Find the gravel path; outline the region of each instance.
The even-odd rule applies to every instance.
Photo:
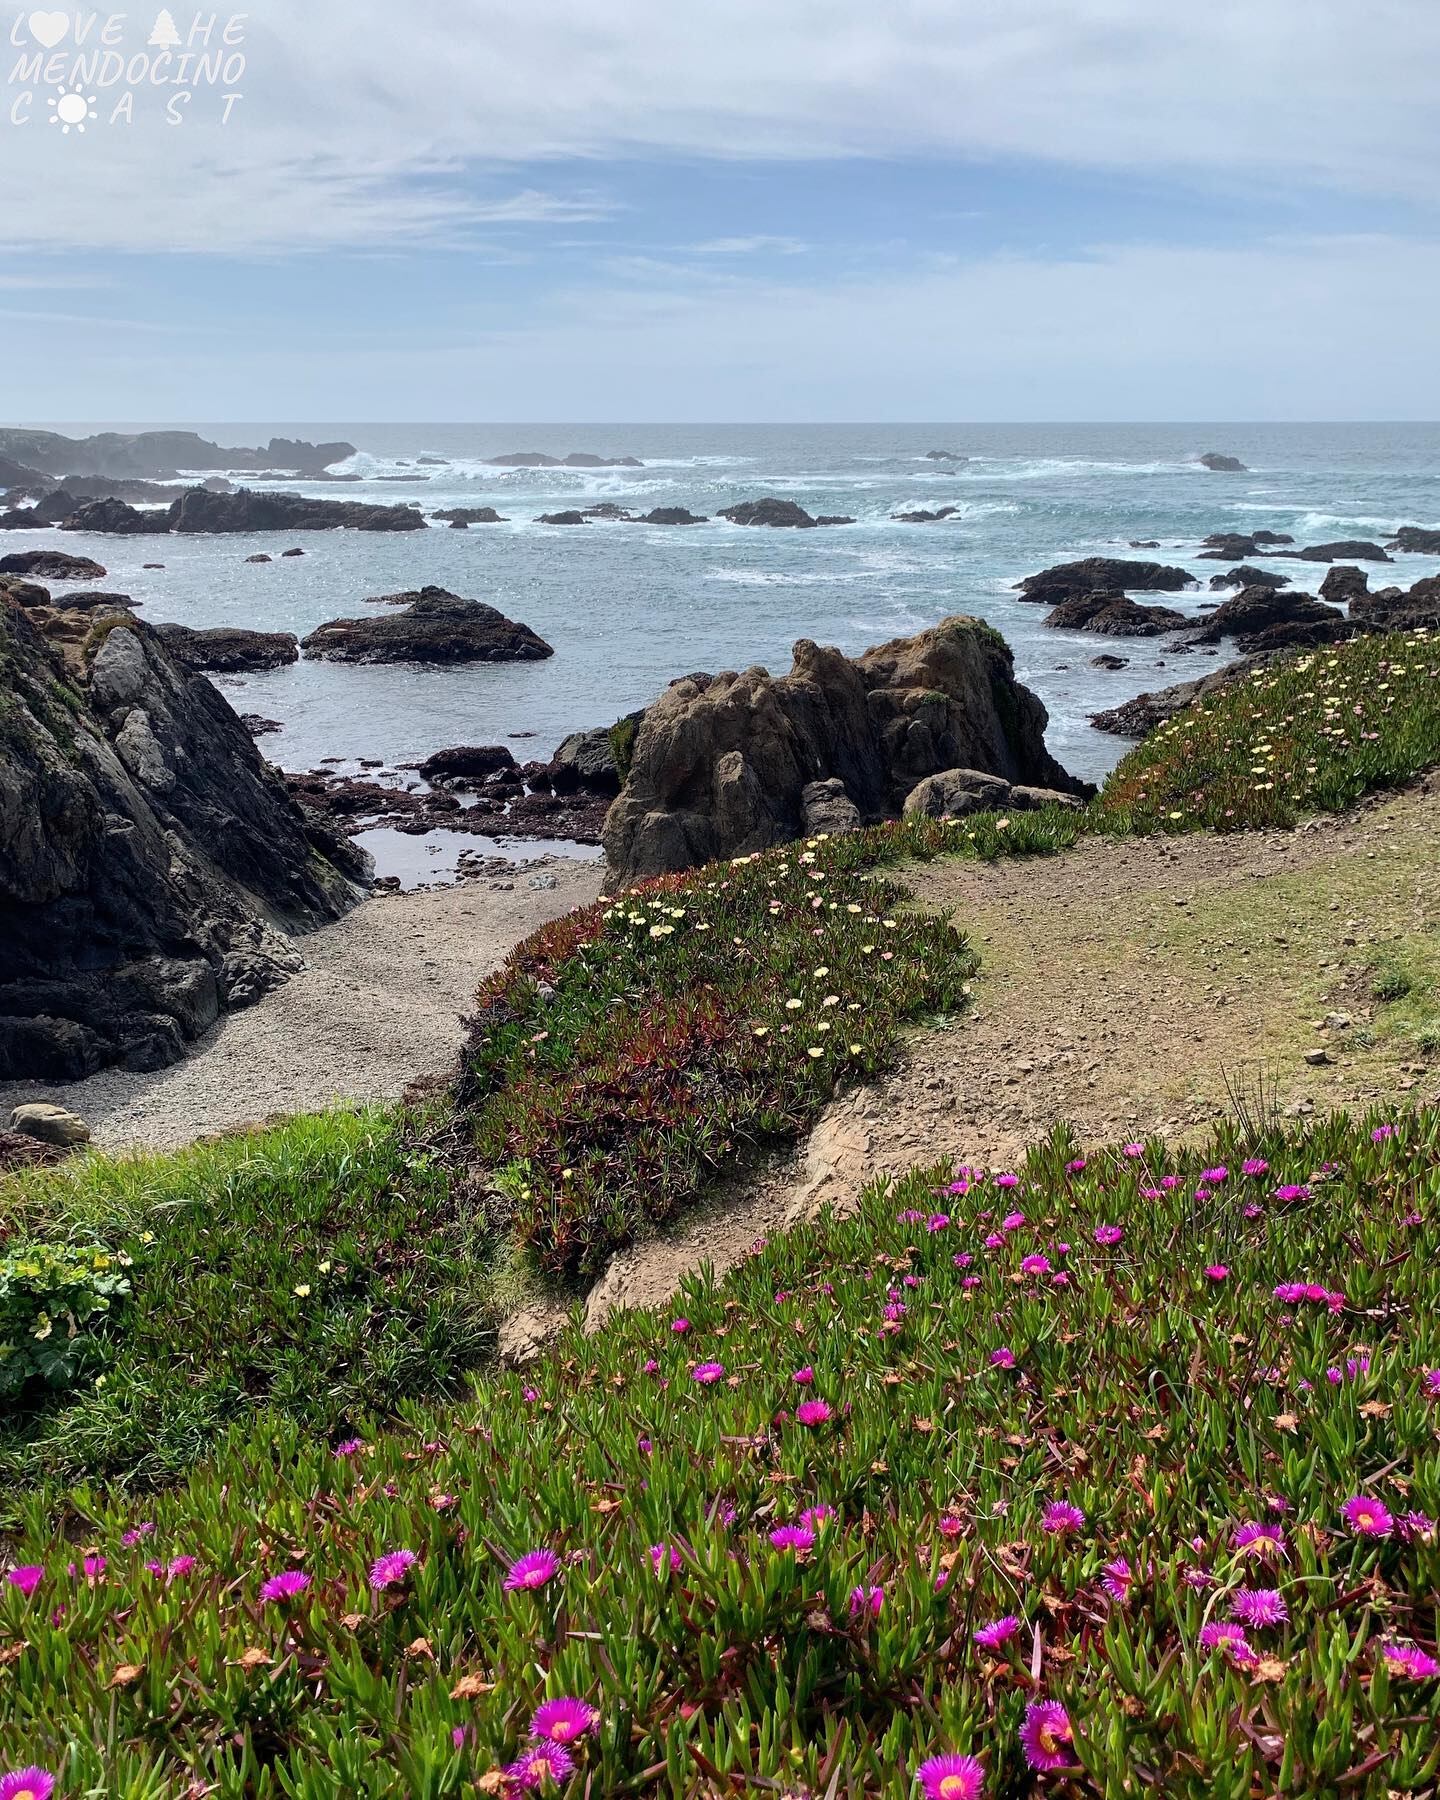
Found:
[[[597,897],[602,865],[554,858],[545,873],[555,878],[554,888],[531,889],[524,874],[510,891],[482,882],[372,898],[334,925],[295,941],[309,967],[256,1005],[221,1020],[183,1061],[159,1072],[137,1073],[112,1068],[70,1084],[0,1083],[0,1122],[23,1100],[51,1100],[80,1114],[101,1146],[175,1147],[208,1133],[339,1101],[395,1098],[415,1078],[447,1070],[457,1051],[476,985],[522,938],[543,923]]]

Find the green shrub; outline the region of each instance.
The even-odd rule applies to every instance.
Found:
[[[33,1382],[51,1390],[63,1390],[103,1361],[99,1333],[114,1309],[131,1291],[126,1271],[132,1259],[99,1246],[40,1243],[7,1250],[0,1258],[0,1396],[12,1400]]]

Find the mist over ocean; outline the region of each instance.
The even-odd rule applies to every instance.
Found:
[[[1049,748],[1074,772],[1098,780],[1127,747],[1087,725],[1090,712],[1216,666],[1200,652],[1178,655],[1161,640],[1115,640],[1043,629],[1044,609],[1017,600],[1012,583],[1050,563],[1093,554],[1146,556],[1194,569],[1199,586],[1164,601],[1198,613],[1218,564],[1194,560],[1206,533],[1274,528],[1304,543],[1355,536],[1382,540],[1403,523],[1440,527],[1440,424],[1183,425],[367,425],[303,422],[227,425],[185,421],[225,445],[264,442],[273,434],[356,443],[359,484],[287,483],[287,490],[329,498],[440,507],[494,505],[509,523],[398,534],[301,533],[304,558],[278,559],[292,539],[264,536],[141,538],[65,536],[65,549],[94,555],[110,570],[104,585],[133,595],[147,620],[305,632],[328,619],[362,612],[363,597],[433,583],[491,603],[540,632],[557,650],[546,663],[415,669],[303,663],[275,673],[220,679],[236,708],[282,722],[262,743],[270,759],[297,771],[334,757],[405,763],[447,744],[497,742],[522,731],[536,736],[516,753],[546,756],[568,730],[613,721],[686,672],[761,665],[783,673],[797,637],[832,643],[850,653],[963,611],[988,619],[1013,645],[1018,673],[1050,709]],[[812,513],[854,514],[855,525],[804,531],[743,528],[713,518],[720,508],[768,494],[794,499]],[[594,522],[582,528],[538,525],[536,514],[610,500],[635,510],[684,505],[712,522],[689,528]],[[481,459],[512,451],[639,456],[643,469],[494,469]],[[1435,573],[1435,557],[1400,557],[1372,586]],[[1324,566],[1252,559],[1315,591]],[[1249,473],[1211,474],[1193,460],[1207,449],[1238,455]],[[894,512],[955,506],[943,524],[896,523]],[[9,532],[6,549],[58,542],[50,532]],[[1106,650],[1130,659],[1120,672],[1096,671],[1090,659]],[[925,460],[931,448],[969,457],[962,465]],[[1158,539],[1156,551],[1129,551],[1129,539]],[[76,434],[115,425],[58,426]],[[277,560],[246,564],[259,549]]]

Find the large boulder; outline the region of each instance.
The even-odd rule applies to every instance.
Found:
[[[719,516],[733,523],[745,526],[784,528],[812,528],[820,522],[794,501],[772,497],[740,503],[720,510]]]
[[[1169,607],[1140,605],[1121,593],[1094,593],[1065,600],[1052,610],[1043,622],[1046,627],[1082,631],[1120,637],[1158,636],[1185,626],[1193,622],[1185,615]]]
[[[160,623],[155,628],[175,661],[183,668],[193,673],[266,671],[295,663],[299,656],[298,642],[294,633],[261,631],[235,627],[192,628],[176,623]]]
[[[357,502],[311,499],[295,494],[243,489],[230,493],[213,493],[200,488],[187,491],[169,509],[170,528],[181,534],[243,533],[276,530],[328,530],[345,528],[378,532],[424,530],[428,524],[417,507],[383,506]]]
[[[505,745],[455,746],[436,751],[416,765],[417,771],[427,782],[484,780],[499,775],[513,775],[517,768],[513,754]]]
[[[1324,604],[1309,594],[1277,590],[1268,586],[1251,586],[1225,602],[1201,620],[1191,622],[1197,643],[1218,643],[1225,637],[1235,637],[1239,649],[1246,654],[1277,649],[1307,647],[1334,642],[1353,634],[1344,614],[1338,608]]]
[[[332,920],[363,895],[369,861],[297,808],[214,685],[179,668],[158,633],[123,613],[100,617],[80,641],[49,642],[31,612],[0,596],[0,664],[7,673],[0,730],[0,1078],[75,1079],[111,1062],[152,1069],[173,1060],[227,1008],[244,1003],[302,966],[288,935]]]
[[[1355,565],[1337,564],[1329,567],[1320,587],[1320,598],[1334,603],[1347,604],[1368,591],[1368,574]]]
[[[443,664],[473,661],[541,660],[554,654],[552,647],[524,624],[510,620],[492,606],[457,596],[440,587],[428,586],[415,593],[401,611],[383,617],[335,620],[322,625],[302,640],[302,650],[309,659],[369,663],[402,662]]]
[[[1247,472],[1246,465],[1232,455],[1211,452],[1200,455],[1197,460],[1201,466],[1213,472]]]
[[[902,811],[905,817],[960,818],[984,811],[1030,811],[1053,805],[1076,810],[1084,804],[1076,793],[1024,784],[1015,784],[973,769],[952,769],[926,778],[907,795]]]
[[[1417,582],[1407,593],[1397,588],[1356,595],[1350,603],[1349,614],[1352,623],[1365,632],[1440,628],[1440,575]]]
[[[604,846],[614,877],[628,881],[790,841],[806,830],[806,794],[815,782],[838,782],[864,823],[895,816],[913,787],[931,773],[963,767],[1073,793],[1086,792],[1044,750],[1045,709],[1015,678],[1011,652],[997,632],[975,618],[953,617],[914,637],[877,646],[856,660],[804,639],[795,646],[792,670],[778,678],[759,668],[676,682],[646,711],[635,738],[628,778],[605,823]]]
[[[490,523],[507,522],[492,506],[481,506],[479,507],[457,507],[438,510],[431,514],[432,518],[439,521],[467,526],[478,523]]]
[[[657,507],[647,514],[643,515],[640,521],[647,524],[672,526],[691,525],[708,522],[706,516],[693,514],[685,506]]]
[[[599,727],[569,734],[558,746],[549,766],[552,787],[561,792],[573,789],[613,795],[620,791],[621,775],[616,760],[611,728]]]
[[[959,509],[954,505],[947,505],[934,510],[918,509],[896,513],[890,517],[896,522],[928,523],[941,522],[956,514]]]
[[[1209,583],[1210,591],[1215,591],[1252,586],[1269,586],[1275,588],[1284,588],[1291,585],[1291,578],[1279,573],[1241,564],[1225,572],[1211,577]]]
[[[1440,530],[1408,526],[1399,529],[1385,548],[1406,553],[1440,554]]]
[[[863,822],[858,808],[850,797],[843,782],[836,777],[809,783],[801,790],[801,813],[802,829],[805,835],[840,835],[860,829]]]
[[[8,554],[0,558],[0,574],[32,575],[45,580],[73,581],[103,578],[107,573],[106,567],[91,559],[58,551],[41,549]]]
[[[78,505],[59,523],[62,530],[115,535],[148,535],[170,532],[169,510],[139,509],[116,497],[104,497]]]
[[[1292,559],[1331,563],[1342,560],[1390,562],[1391,558],[1381,546],[1366,540],[1342,540],[1275,553]]]
[[[1186,570],[1149,561],[1099,557],[1093,557],[1051,567],[1016,583],[1016,590],[1023,600],[1053,607],[1070,598],[1097,593],[1124,593],[1130,591],[1181,591],[1194,585],[1194,577]]]
[[[586,513],[580,510],[570,509],[537,516],[537,522],[553,526],[583,526],[589,523]]]

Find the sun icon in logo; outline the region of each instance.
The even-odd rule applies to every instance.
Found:
[[[87,96],[79,86],[72,89],[58,89],[57,94],[49,99],[51,111],[50,124],[60,126],[65,136],[73,129],[82,135],[85,131],[87,121],[98,117],[94,107],[95,96]]]

